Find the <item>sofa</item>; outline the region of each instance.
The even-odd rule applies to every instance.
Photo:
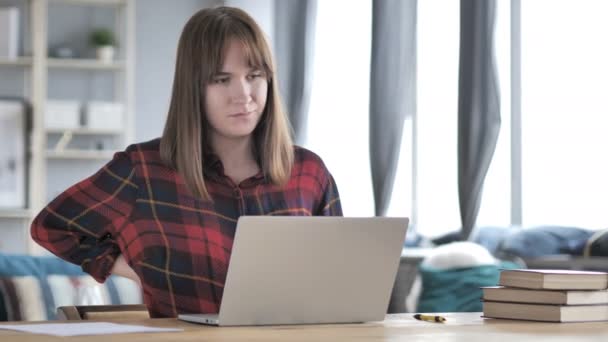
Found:
[[[31,321],[55,319],[57,307],[70,305],[117,304],[142,304],[141,290],[137,284],[131,280],[122,277],[112,276],[103,284],[99,284],[91,277],[83,272],[80,267],[72,264],[53,256],[37,256],[4,254],[0,253],[0,321],[17,321],[22,320]]]

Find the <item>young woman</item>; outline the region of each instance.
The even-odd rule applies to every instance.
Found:
[[[126,276],[140,283],[151,317],[171,317],[183,312],[215,313],[219,311],[237,219],[242,215],[342,215],[336,183],[319,157],[306,149],[293,145],[279,96],[276,74],[270,50],[261,30],[250,16],[237,8],[219,7],[199,11],[185,25],[179,41],[172,95],[166,126],[160,139],[129,146],[94,175],[69,188],[50,203],[34,220],[31,229],[33,239],[48,250],[66,260],[79,265],[101,283],[111,274]]]

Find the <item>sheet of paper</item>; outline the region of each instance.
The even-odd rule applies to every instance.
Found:
[[[183,329],[167,328],[159,328],[136,325],[119,324],[103,322],[81,322],[76,323],[53,323],[31,324],[7,325],[0,325],[0,329],[13,330],[37,334],[42,334],[58,336],[100,335],[111,334],[140,333],[169,332],[174,332],[183,331]]]

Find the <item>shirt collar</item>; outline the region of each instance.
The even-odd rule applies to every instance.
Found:
[[[210,154],[205,154],[204,159],[204,168],[214,169],[216,170],[221,169],[223,172],[223,166],[221,162],[221,161],[217,155],[213,153],[208,153]]]
[[[227,178],[224,172],[224,168],[219,156],[213,153],[207,153],[204,158],[203,172],[205,176],[218,180]],[[251,185],[258,184],[266,178],[262,169],[257,174],[243,181],[240,185],[246,186]]]

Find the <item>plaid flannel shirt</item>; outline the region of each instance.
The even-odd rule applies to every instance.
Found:
[[[68,261],[82,266],[83,270],[102,283],[108,277],[118,255],[122,253],[141,280],[145,302],[152,317],[172,317],[184,312],[218,313],[220,304],[238,217],[242,215],[327,215],[343,215],[335,182],[319,157],[310,151],[295,146],[295,162],[289,182],[282,188],[269,184],[261,173],[236,185],[224,174],[221,162],[216,158],[210,161],[204,171],[205,182],[214,202],[205,201],[194,197],[176,171],[160,162],[159,139],[129,146],[125,151],[116,153],[113,159],[95,174],[66,190],[41,211],[32,223],[31,234],[35,241],[53,253]]]

